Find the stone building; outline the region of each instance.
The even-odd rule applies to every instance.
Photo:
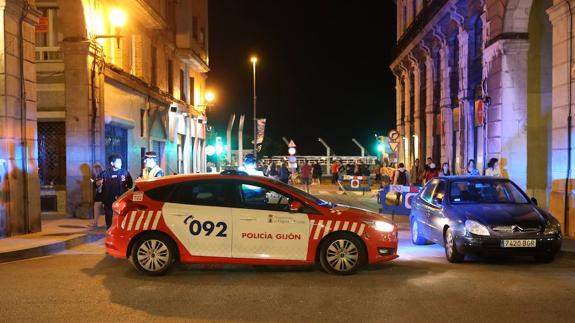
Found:
[[[14,189],[21,181],[11,179],[9,185],[3,184],[4,202],[8,209],[29,205],[34,215],[33,225],[11,225],[0,236],[40,230],[39,204],[43,212],[81,216],[91,215],[93,166],[98,163],[106,168],[109,154],[121,153],[123,164],[135,178],[141,173],[143,152],[153,150],[159,154],[160,165],[167,174],[206,171],[205,143],[207,124],[205,95],[208,66],[208,31],[207,0],[37,0],[33,2],[12,0],[15,18],[0,25],[14,33],[23,4],[30,3],[29,17],[25,23],[24,36],[30,36],[29,64],[25,64],[26,92],[28,104],[27,133],[29,162],[27,167],[28,189],[33,191],[25,203],[12,197],[23,189]],[[21,169],[20,138],[8,143],[13,146],[8,158],[0,158],[8,160],[7,172],[16,174]],[[17,131],[21,123],[20,110],[16,104],[13,111],[0,110],[0,118],[11,118],[9,113],[16,113],[11,131]],[[0,213],[0,222],[25,217],[17,212]],[[6,65],[14,69],[18,66],[17,60],[10,58]],[[14,100],[20,103],[18,92],[2,100]],[[11,90],[18,91],[18,82],[16,78],[10,85]],[[0,132],[0,140],[10,136]],[[19,43],[17,39],[1,43]]]
[[[397,43],[391,68],[396,78],[397,128],[403,138],[399,151],[400,160],[410,164],[417,158],[432,157],[436,163],[449,162],[454,173],[463,174],[468,159],[475,159],[481,171],[489,159],[494,157],[499,159],[504,176],[512,179],[559,219],[570,235],[575,234],[575,208],[573,194],[573,131],[571,127],[573,70],[573,15],[575,0],[397,0]]]
[[[40,180],[45,209],[62,213],[85,213],[89,208],[91,167],[95,162],[107,166],[106,158],[112,153],[121,153],[124,163],[135,178],[141,173],[143,152],[153,150],[159,154],[160,165],[166,174],[205,171],[204,143],[206,126],[205,105],[203,98],[208,61],[207,40],[207,0],[169,1],[163,0],[131,1],[41,0],[36,3],[48,27],[37,33],[38,127]]]
[[[37,23],[40,14],[33,5],[21,0],[0,0],[0,237],[6,235],[36,231],[40,230],[39,183],[37,164],[36,114],[36,79],[34,61],[34,27]]]

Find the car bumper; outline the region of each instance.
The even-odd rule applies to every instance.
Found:
[[[513,237],[488,237],[464,236],[457,238],[455,242],[457,250],[461,253],[466,254],[491,255],[533,255],[555,253],[560,250],[562,242],[562,237],[558,234],[557,236]],[[522,247],[506,248],[502,247],[502,241],[505,240],[524,240],[522,239],[536,240],[536,246],[521,248]]]
[[[105,244],[106,252],[108,255],[118,258],[127,258],[127,250],[129,238],[122,234],[120,230],[113,227],[107,231],[106,234]]]
[[[397,232],[388,233],[384,233],[376,232],[372,231],[368,236],[364,237],[366,244],[368,256],[368,262],[371,264],[384,262],[392,260],[398,257],[397,252],[398,245]]]

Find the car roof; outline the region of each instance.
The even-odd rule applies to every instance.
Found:
[[[456,175],[452,176],[441,176],[436,178],[449,181],[465,180],[472,181],[512,181],[508,179],[500,177],[488,176],[466,175]]]
[[[136,183],[137,188],[144,191],[158,187],[173,184],[190,181],[215,180],[229,179],[245,181],[246,180],[269,184],[273,185],[276,180],[261,176],[243,175],[246,173],[237,173],[229,174],[209,173],[181,174],[175,175],[171,175],[144,180],[137,180]]]

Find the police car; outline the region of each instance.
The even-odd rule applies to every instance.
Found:
[[[106,235],[106,250],[108,254],[120,258],[129,258],[134,267],[145,274],[158,275],[165,274],[174,262],[191,263],[268,265],[304,265],[319,263],[325,271],[335,274],[353,274],[363,264],[384,262],[397,258],[397,226],[377,213],[342,205],[337,205],[317,198],[298,189],[269,178],[258,176],[250,176],[242,172],[232,171],[226,173],[177,175],[137,182],[135,187],[117,200],[113,206],[113,223]]]

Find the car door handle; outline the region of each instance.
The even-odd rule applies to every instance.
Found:
[[[254,217],[243,217],[239,219],[242,221],[254,221],[257,219]]]

